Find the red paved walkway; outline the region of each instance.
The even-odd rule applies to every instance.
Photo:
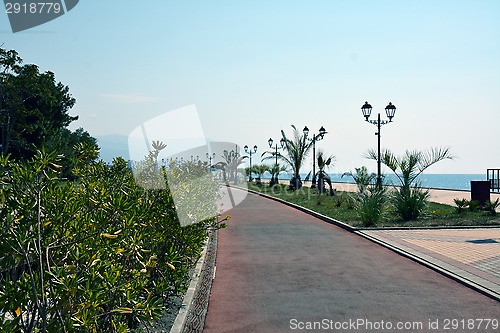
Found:
[[[301,324],[319,322],[327,328],[349,324],[350,330],[329,330],[336,332],[374,332],[377,325],[383,329],[392,324],[393,330],[378,329],[377,332],[444,332],[447,319],[456,319],[459,326],[468,323],[475,325],[475,329],[445,330],[448,332],[499,332],[499,330],[485,329],[485,321],[478,329],[479,319],[491,319],[500,320],[500,303],[478,293],[433,271],[363,238],[326,223],[289,207],[250,193],[248,198],[229,213],[232,217],[227,229],[220,230],[216,277],[214,281],[205,326],[205,332],[284,332],[297,331]],[[409,330],[395,328],[399,323],[417,326]],[[434,326],[437,320],[438,330],[428,328],[430,321]]]

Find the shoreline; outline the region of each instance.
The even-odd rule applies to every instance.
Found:
[[[471,192],[471,190],[465,189],[444,188],[432,187],[428,187],[422,186],[422,188],[432,190],[448,191],[461,192]],[[352,182],[345,182],[333,181],[332,184],[345,185],[351,185],[356,186],[356,184]],[[289,184],[290,179],[279,179],[279,183],[282,184]],[[312,181],[306,181],[302,180],[303,185],[304,185],[308,186],[312,184]],[[264,183],[269,183],[270,179],[270,178],[263,177],[261,178]],[[492,191],[490,191],[490,194],[496,194],[500,195],[500,192]],[[393,186],[398,187],[397,185],[383,185],[386,186]]]
[[[423,188],[432,189],[439,189],[455,191],[471,191],[471,181],[487,181],[487,176],[482,174],[434,174],[428,173],[430,174],[421,174],[418,179],[422,185]],[[341,174],[331,173],[330,176],[332,183],[339,183],[356,184],[351,177],[342,177]],[[392,173],[386,176],[385,182],[388,186],[392,185],[397,186],[399,183],[397,178]],[[280,175],[280,180],[289,181],[291,177],[289,173]],[[261,177],[264,180],[270,180],[270,175],[266,174]],[[500,191],[492,191],[490,188],[490,193],[500,193]],[[305,174],[301,174],[302,182],[305,178]],[[257,174],[253,174],[254,179]]]

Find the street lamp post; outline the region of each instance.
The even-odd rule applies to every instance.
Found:
[[[386,114],[389,120],[381,120],[380,113],[378,113],[377,120],[369,120],[370,114],[371,116],[372,106],[367,102],[365,102],[361,109],[366,121],[372,124],[377,126],[377,131],[375,134],[378,138],[377,176],[377,187],[381,187],[382,183],[381,172],[381,133],[380,135],[381,130],[381,126],[390,123],[395,114],[396,108],[391,102],[385,107]]]
[[[249,180],[251,183],[252,179],[252,155],[257,152],[257,147],[258,146],[254,145],[253,149],[248,149],[250,148],[246,145],[245,144],[244,149],[245,153],[249,154],[250,162],[250,169]]]
[[[315,167],[315,161],[316,157],[315,150],[315,145],[316,141],[319,141],[323,139],[325,134],[327,133],[324,127],[322,125],[319,130],[319,134],[313,134],[313,138],[312,139],[308,138],[309,130],[307,126],[305,126],[303,130],[305,137],[310,141],[312,141],[313,145],[313,172],[311,188],[316,188]]]
[[[274,186],[273,185],[278,183],[278,175],[279,171],[278,164],[278,149],[283,149],[285,146],[285,141],[283,137],[280,141],[280,147],[276,142],[275,149],[275,162],[276,172],[276,176],[275,180],[274,178],[271,179],[270,186]],[[270,148],[272,148],[274,142],[272,138],[269,138],[268,143]]]
[[[206,156],[209,160],[209,170],[212,170],[212,160],[215,159],[216,154],[214,152],[211,156],[207,151]]]

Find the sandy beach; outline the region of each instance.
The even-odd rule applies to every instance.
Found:
[[[463,190],[457,190],[435,189],[430,189],[430,195],[431,193],[430,201],[455,206],[454,199],[464,199],[471,200],[471,191]],[[355,184],[347,183],[334,182],[333,186],[337,191],[352,192],[357,192],[357,187]],[[500,197],[500,193],[490,192],[490,200],[493,201]],[[280,183],[285,184],[289,184],[289,180],[280,180]],[[312,182],[308,181],[302,183],[306,186],[310,186]],[[268,182],[270,180],[264,180],[264,182]],[[500,212],[500,208],[496,211]]]

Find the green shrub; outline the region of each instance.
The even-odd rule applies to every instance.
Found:
[[[494,201],[488,200],[485,204],[484,210],[488,211],[488,215],[492,216],[496,216],[497,213],[496,210],[500,205],[500,199],[498,198]]]
[[[347,209],[351,210],[355,208],[356,206],[356,201],[353,195],[352,195],[348,193],[344,193],[345,197],[345,200]]]
[[[432,148],[427,151],[406,151],[403,156],[397,156],[388,150],[385,150],[380,157],[381,161],[392,171],[399,181],[400,186],[395,193],[393,200],[396,211],[404,221],[415,220],[422,214],[426,206],[429,196],[429,192],[421,188],[417,177],[424,172],[427,168],[440,161],[454,158],[450,153],[449,148]],[[375,150],[370,150],[367,154],[368,158],[378,160],[379,156]]]
[[[459,213],[459,214],[464,212],[465,208],[469,206],[469,200],[465,199],[461,199],[456,198],[454,201],[457,207],[456,208],[456,212]]]
[[[480,203],[476,200],[471,200],[468,205],[469,211],[474,212],[478,211],[481,207]]]
[[[373,226],[377,224],[383,216],[386,199],[386,192],[385,188],[381,187],[368,187],[364,192],[359,194],[359,204],[358,208],[359,216],[365,227]]]
[[[116,159],[111,167],[103,163],[78,164],[73,171],[79,180],[75,182],[60,179],[57,155],[39,152],[31,161],[11,161],[6,157],[0,157],[0,173],[2,184],[0,191],[0,238],[0,332],[126,332],[142,324],[151,323],[161,316],[166,299],[185,290],[189,281],[189,271],[200,252],[207,235],[207,229],[218,225],[215,218],[184,227],[180,226],[169,189],[145,190],[137,185],[124,159]]]
[[[392,199],[396,213],[405,221],[415,220],[421,216],[427,206],[427,201],[430,195],[428,190],[423,189],[417,185],[412,186],[404,186],[393,192]]]
[[[340,206],[344,203],[345,199],[343,195],[336,195],[334,198],[334,203],[335,207],[342,207]]]
[[[375,178],[376,179],[377,175],[374,173],[369,174],[367,170],[366,166],[363,166],[359,168],[355,168],[356,172],[354,173],[350,172],[345,172],[341,177],[347,176],[351,176],[355,182],[357,186],[360,193],[364,193],[367,188],[374,183]]]

